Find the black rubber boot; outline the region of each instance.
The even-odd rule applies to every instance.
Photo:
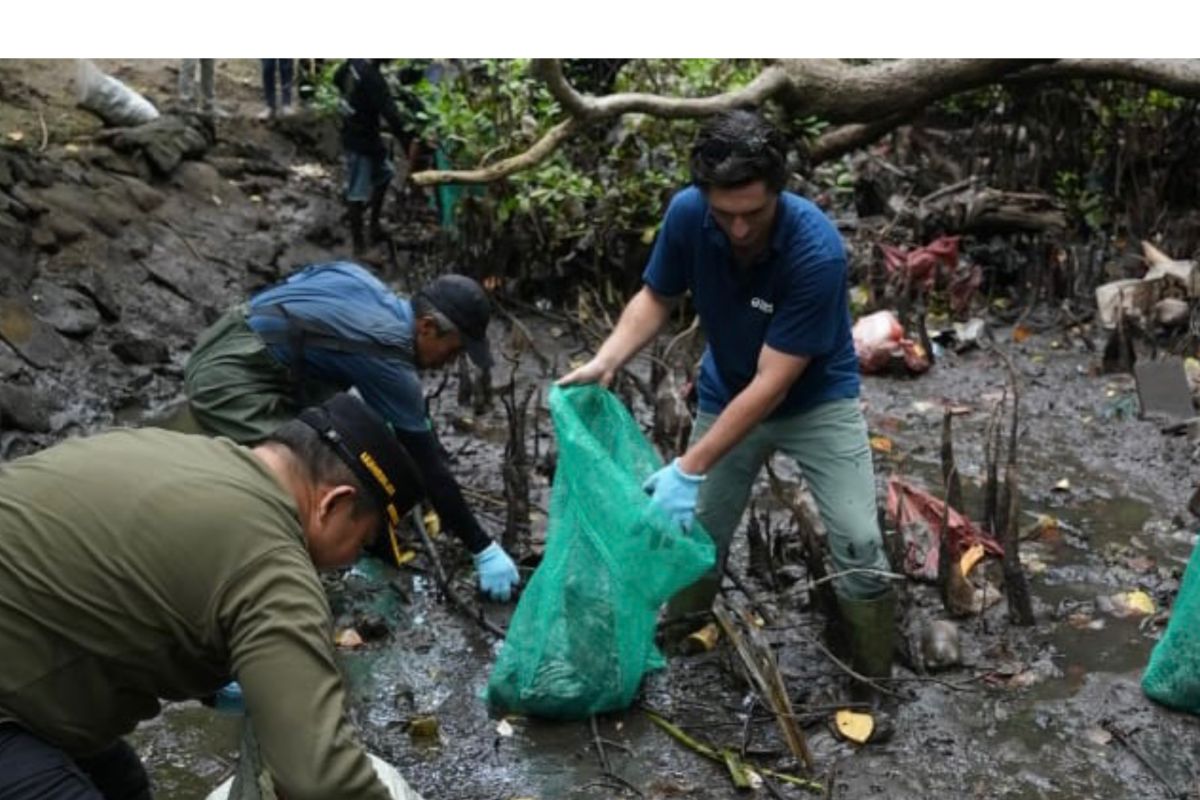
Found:
[[[383,241],[385,237],[385,233],[381,223],[382,210],[388,188],[386,185],[374,191],[370,201],[370,227],[369,231],[372,244],[377,244]]]
[[[852,599],[839,595],[838,602],[849,644],[852,669],[866,678],[890,678],[896,627],[895,620],[896,592],[888,588],[884,593],[868,599]],[[879,700],[878,694],[867,685],[855,682],[855,693],[865,700]]]
[[[363,228],[364,218],[365,204],[360,202],[350,202],[348,208],[348,216],[352,240],[353,254],[358,257],[365,252],[366,247]]]

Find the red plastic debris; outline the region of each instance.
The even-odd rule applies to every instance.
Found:
[[[903,570],[912,577],[923,580],[936,581],[938,574],[939,547],[943,516],[946,515],[946,529],[949,551],[956,560],[972,545],[981,544],[987,552],[1003,558],[1003,549],[997,541],[983,532],[975,523],[953,509],[946,514],[944,502],[898,477],[888,479],[887,516],[897,527],[904,549]]]

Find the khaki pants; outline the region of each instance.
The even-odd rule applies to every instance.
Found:
[[[878,525],[872,459],[865,422],[856,398],[828,402],[799,413],[759,424],[711,469],[699,492],[696,516],[719,549],[715,570],[678,594],[671,602],[670,617],[708,609],[716,593],[733,536],[748,502],[752,486],[765,462],[778,450],[796,461],[814,496],[828,534],[827,544],[835,572],[861,568],[890,570]],[[855,574],[835,580],[837,594],[854,599],[874,598],[889,587],[884,577],[867,574]],[[700,413],[693,428],[692,442],[696,441],[715,423],[716,415]]]

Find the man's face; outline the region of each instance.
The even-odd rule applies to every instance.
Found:
[[[363,549],[382,528],[381,514],[372,513],[354,514],[356,492],[351,486],[323,486],[319,491],[319,498],[304,525],[304,532],[308,550],[314,565],[321,569],[336,568],[350,565],[356,560]]]
[[[778,201],[778,193],[770,190],[764,181],[756,181],[739,187],[727,188],[711,187],[706,194],[712,216],[719,228],[727,235],[735,252],[740,255],[757,255],[768,245]]]
[[[425,369],[434,369],[445,365],[456,359],[463,349],[464,344],[459,331],[440,332],[432,318],[422,317],[416,321],[415,353],[418,367]]]

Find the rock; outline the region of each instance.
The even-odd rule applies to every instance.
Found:
[[[929,670],[944,669],[961,663],[961,650],[958,625],[948,620],[936,620],[924,624],[921,633],[921,652],[924,665]]]
[[[159,175],[169,175],[186,159],[201,157],[211,144],[211,138],[196,119],[170,115],[133,128],[120,129],[102,134],[98,138],[109,142],[115,151],[122,152],[140,152]]]
[[[172,176],[172,183],[194,197],[205,200],[210,200],[215,195],[219,196],[223,182],[218,170],[210,164],[199,161],[191,161],[181,164]]]
[[[24,359],[40,369],[59,366],[69,355],[69,350],[63,339],[52,327],[38,319],[26,303],[18,299],[4,298],[0,300],[0,336]]]
[[[96,306],[88,296],[71,288],[65,288],[55,283],[40,279],[33,286],[34,307],[38,316],[62,334],[78,338],[88,335],[99,325],[101,318]]]
[[[26,371],[25,363],[21,360],[10,346],[2,341],[0,341],[0,381],[8,381]]]
[[[169,350],[163,342],[126,333],[123,337],[111,345],[110,350],[123,362],[127,364],[148,364],[163,363],[169,360]]]
[[[8,384],[0,384],[0,426],[36,433],[50,432],[50,421],[51,407],[47,400],[32,388]]]
[[[47,225],[40,225],[32,230],[31,241],[34,247],[41,251],[52,254],[57,252],[59,248],[58,240],[54,232]]]
[[[88,267],[83,269],[74,282],[74,287],[91,298],[102,317],[108,321],[117,321],[121,315],[121,308],[114,295],[108,282],[98,270]]]
[[[67,212],[54,211],[47,215],[43,223],[53,235],[57,243],[65,245],[72,243],[82,238],[88,231],[87,226],[77,218]]]
[[[33,260],[27,253],[23,253],[0,244],[0,296],[14,296],[23,293],[29,286],[35,273],[35,266]]]
[[[120,184],[122,190],[139,210],[145,213],[151,212],[161,206],[165,201],[164,195],[137,178],[131,177],[121,177]]]

